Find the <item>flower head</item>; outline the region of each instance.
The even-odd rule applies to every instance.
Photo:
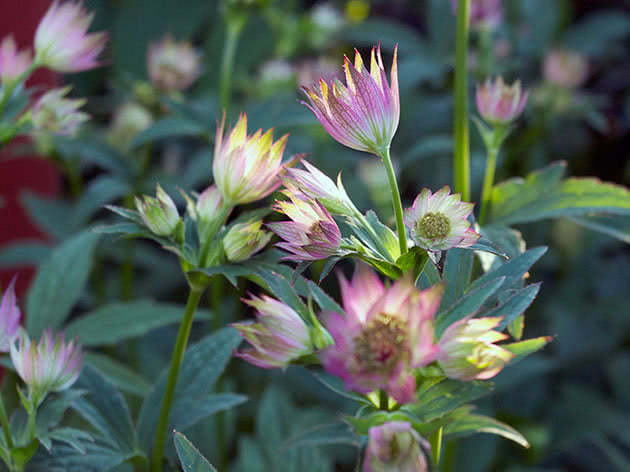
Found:
[[[114,114],[109,135],[109,139],[111,144],[122,150],[128,150],[133,139],[136,135],[149,127],[153,123],[153,118],[150,112],[143,106],[136,102],[130,101],[119,107]]]
[[[515,120],[522,112],[526,104],[528,96],[528,92],[522,92],[520,81],[516,81],[512,86],[508,86],[503,80],[502,77],[498,77],[494,82],[489,79],[486,80],[483,85],[477,87],[476,96],[476,101],[478,110],[483,119],[492,124],[507,124]]]
[[[288,216],[293,221],[287,221],[267,224],[271,229],[285,241],[276,245],[290,253],[286,258],[297,261],[312,261],[326,258],[337,253],[341,240],[341,233],[335,221],[322,204],[315,200],[303,200],[300,195],[286,190],[285,194],[289,197],[291,201],[277,201],[275,205],[276,210]]]
[[[36,59],[39,64],[47,66],[59,72],[78,72],[94,68],[100,65],[97,60],[108,38],[105,32],[86,34],[93,19],[93,13],[88,13],[84,8],[81,2],[69,1],[61,3],[55,0],[39,23],[35,37],[35,43]]]
[[[257,322],[249,322],[235,323],[231,325],[239,331],[241,335],[253,347],[236,353],[237,356],[257,366],[264,368],[272,368],[285,367],[293,360],[312,352],[312,345],[310,340],[309,329],[299,314],[287,305],[275,299],[264,295],[260,298],[253,296],[244,302],[256,309]]]
[[[502,4],[502,0],[470,0],[470,24],[472,29],[495,29],[501,22],[503,17]],[[457,11],[458,0],[451,0],[451,4],[454,12],[456,13]]]
[[[365,68],[361,55],[356,50],[354,66],[346,56],[344,63],[346,86],[336,79],[330,82],[320,79],[319,90],[303,88],[309,100],[309,104],[302,102],[309,108],[331,136],[341,144],[356,150],[379,154],[390,145],[399,123],[400,110],[397,68],[397,47],[395,48],[390,77],[391,86],[388,83],[379,47],[372,49],[371,55],[370,72]]]
[[[416,382],[413,369],[421,367],[433,361],[437,354],[437,347],[434,343],[433,318],[439,306],[443,288],[439,284],[425,291],[418,291],[411,280],[406,278],[400,279],[387,289],[375,273],[365,266],[359,265],[350,283],[340,275],[341,293],[345,315],[329,312],[324,315],[324,324],[334,339],[335,345],[323,351],[321,357],[325,370],[342,378],[348,388],[366,394],[377,389],[383,389],[399,403],[409,403],[415,398]]]
[[[581,86],[588,79],[589,68],[587,60],[580,53],[559,49],[554,49],[548,52],[544,60],[543,69],[544,76],[547,81],[553,84],[568,88],[575,88]]]
[[[448,327],[439,341],[440,351],[438,357],[438,363],[448,377],[465,381],[477,379],[488,379],[494,377],[513,357],[513,353],[493,343],[509,338],[506,334],[493,330],[501,323],[501,317],[472,318],[468,317]]]
[[[62,88],[54,89],[47,92],[38,99],[31,109],[31,119],[34,129],[38,132],[50,133],[68,136],[73,136],[77,134],[81,125],[89,119],[89,115],[78,110],[85,104],[86,99],[69,99],[64,97],[69,93],[71,86]]]
[[[28,386],[38,404],[42,402],[47,393],[63,391],[71,387],[79,377],[84,357],[80,346],[73,341],[65,342],[64,334],[58,334],[55,338],[50,330],[44,332],[38,343],[30,339],[27,333],[22,330],[15,340],[11,343],[10,352],[12,362],[18,374]]]
[[[5,37],[0,44],[0,80],[4,83],[14,81],[24,73],[30,66],[32,62],[32,59],[30,50],[23,50],[18,52],[16,43],[12,35]]]
[[[2,300],[0,304],[0,352],[9,352],[11,343],[18,331],[21,314],[20,310],[17,304],[17,300],[15,292],[15,277],[9,285],[2,296]]]
[[[175,230],[180,220],[179,214],[176,205],[168,194],[158,184],[156,190],[156,197],[152,197],[144,195],[142,200],[136,196],[135,203],[137,210],[143,221],[150,231],[159,236],[170,236]]]
[[[287,134],[273,143],[273,128],[263,134],[261,129],[252,135],[247,136],[247,118],[246,114],[241,114],[239,120],[228,136],[224,136],[224,117],[217,129],[213,167],[213,173],[215,182],[227,204],[233,205],[249,203],[263,198],[270,194],[281,184],[280,175],[284,168],[282,157],[288,136]]]
[[[392,421],[369,428],[369,439],[363,468],[363,472],[428,472],[428,467],[424,451],[430,449],[429,444],[415,431],[410,423],[402,421]]]
[[[201,72],[201,58],[189,42],[184,41],[178,42],[171,35],[166,35],[163,39],[158,42],[154,42],[149,45],[147,57],[147,67],[150,80],[154,85],[160,89],[168,92],[173,91],[180,91],[189,87],[199,76]]]
[[[424,189],[416,198],[412,206],[405,211],[404,222],[415,244],[424,249],[436,252],[445,250],[455,247],[468,247],[474,244],[481,236],[472,229],[467,217],[472,212],[473,204],[461,202],[459,194],[450,194],[450,188],[446,186],[434,194],[428,189]]]
[[[272,237],[272,233],[262,230],[262,220],[252,222],[236,224],[230,228],[223,240],[223,244],[226,255],[229,261],[236,262],[247,260],[260,250],[265,247]]]

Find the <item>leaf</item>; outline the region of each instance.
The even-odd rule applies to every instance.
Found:
[[[491,198],[491,219],[493,223],[512,224],[530,222],[548,218],[567,216],[577,217],[598,214],[630,215],[630,191],[622,186],[603,182],[594,178],[570,178],[562,180],[566,165],[565,163],[555,163],[541,170],[531,173],[524,179],[512,179],[494,187]]]
[[[39,408],[37,412],[36,423],[36,431],[38,435],[43,435],[50,429],[58,425],[61,421],[67,409],[71,407],[77,399],[87,392],[73,388],[59,393],[55,393],[48,395],[44,402]]]
[[[53,250],[48,258],[39,268],[27,297],[26,304],[28,315],[26,321],[27,330],[30,335],[38,337],[48,327],[55,328],[62,324],[79,298],[83,291],[88,278],[92,262],[92,255],[100,235],[85,231],[71,238]]]
[[[78,227],[86,223],[95,212],[101,209],[103,205],[110,203],[122,197],[132,191],[128,183],[108,176],[99,176],[91,181],[74,209],[74,225]]]
[[[569,220],[587,228],[612,236],[626,243],[630,244],[630,220],[627,216],[611,215],[597,215],[599,216],[575,217],[570,217]]]
[[[514,441],[524,447],[529,448],[530,446],[526,438],[513,428],[501,422],[489,417],[481,415],[468,413],[467,415],[458,418],[451,422],[447,423],[444,430],[444,434],[450,436],[466,436],[478,433],[485,433],[498,435]]]
[[[65,427],[61,427],[50,431],[38,437],[38,439],[46,449],[50,451],[52,447],[52,441],[54,440],[65,443],[69,445],[79,452],[83,454],[86,452],[84,443],[94,441],[91,435],[85,431],[73,428]]]
[[[198,123],[183,117],[167,117],[155,122],[151,126],[135,136],[131,143],[132,148],[160,139],[182,136],[204,136],[208,131]]]
[[[343,444],[360,447],[361,443],[359,439],[350,429],[347,423],[342,421],[320,425],[311,428],[301,432],[285,441],[281,447],[286,448],[302,447],[304,446],[313,447],[325,445]]]
[[[126,393],[144,397],[149,393],[151,386],[149,382],[143,377],[129,368],[124,364],[117,362],[103,354],[88,352],[85,359],[87,364],[95,368],[108,381],[117,389]]]
[[[510,362],[512,363],[516,362],[533,353],[541,349],[553,339],[551,336],[543,336],[514,343],[500,345],[505,349],[511,352],[516,357]]]
[[[179,432],[175,432],[174,439],[176,450],[184,472],[216,472],[216,469],[209,463],[186,437]]]
[[[430,262],[426,251],[418,247],[413,247],[408,252],[397,259],[396,264],[403,273],[409,273],[413,278],[414,283],[415,283],[424,269],[426,264]]]
[[[346,390],[342,380],[325,372],[312,372],[312,375],[325,386],[332,391],[344,397],[365,405],[372,406],[372,403],[362,395]]]
[[[40,196],[29,192],[24,192],[20,194],[20,202],[26,209],[28,214],[37,226],[47,234],[58,240],[62,240],[73,234],[76,230],[72,223],[68,221],[68,215],[71,214],[72,210],[69,204],[63,201]]]
[[[196,397],[192,398],[180,398],[172,410],[171,416],[177,420],[173,422],[173,428],[177,430],[184,430],[196,424],[200,421],[220,411],[223,411],[239,405],[247,401],[247,397],[243,395],[228,393],[220,393],[216,394],[211,394],[202,399]]]
[[[474,253],[473,251],[460,248],[453,248],[446,252],[446,258],[443,275],[443,279],[445,283],[445,289],[441,303],[441,310],[448,308],[458,299],[463,295],[469,283],[472,272]]]
[[[313,297],[315,301],[323,311],[331,311],[339,313],[344,313],[343,308],[333,299],[327,294],[317,285],[312,281],[309,280],[308,283],[309,292]]]
[[[179,421],[175,412],[184,410],[190,402],[196,399],[200,401],[208,394],[217,379],[221,374],[229,361],[233,351],[242,340],[237,331],[231,328],[224,328],[204,338],[186,351],[181,366],[170,421],[171,427]],[[143,403],[138,422],[138,436],[141,447],[145,452],[150,449],[156,429],[164,391],[169,369],[165,369],[159,377],[152,390]]]
[[[131,338],[140,337],[154,329],[180,322],[186,307],[174,304],[160,303],[146,299],[129,302],[117,302],[103,306],[76,319],[69,323],[65,330],[68,337],[77,337],[84,346],[95,346],[112,345]],[[212,316],[208,311],[198,310],[195,316],[195,320],[209,320]]]
[[[64,157],[65,160],[78,159],[85,164],[95,164],[121,177],[126,177],[130,176],[130,170],[129,161],[121,153],[106,142],[97,140],[92,136],[89,138],[71,138],[60,136],[54,136],[55,151]]]
[[[5,244],[0,250],[0,268],[9,268],[36,265],[40,265],[43,260],[48,256],[51,251],[50,246],[40,241],[33,241],[23,240],[13,244]]]
[[[540,288],[540,284],[532,284],[518,291],[496,307],[479,316],[486,317],[495,317],[499,316],[503,317],[501,324],[495,329],[499,330],[503,330],[514,320],[528,308],[538,294]]]
[[[588,15],[582,20],[571,26],[564,38],[563,42],[566,47],[571,50],[580,52],[593,57],[598,57],[611,52],[610,50],[619,47],[624,48],[620,44],[626,36],[630,34],[630,15],[620,10],[600,10]]]
[[[92,472],[103,472],[108,471],[134,456],[136,454],[130,453],[122,453],[106,445],[98,443],[92,444],[88,442],[85,446],[85,453],[78,452],[74,447],[64,444],[53,445],[54,455],[51,455],[41,448],[39,450],[28,464],[27,468],[28,472],[67,472],[71,471]]]

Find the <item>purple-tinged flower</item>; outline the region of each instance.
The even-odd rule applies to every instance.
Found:
[[[312,261],[324,259],[338,252],[342,237],[339,229],[335,221],[322,204],[316,200],[303,200],[300,195],[285,190],[285,195],[289,197],[291,201],[277,201],[274,207],[278,211],[288,216],[293,221],[286,221],[275,223],[269,223],[268,227],[285,241],[275,244],[289,253],[285,259],[297,261]]]
[[[78,110],[85,104],[86,99],[71,99],[65,98],[72,87],[68,86],[67,87],[50,90],[43,95],[36,101],[31,110],[31,122],[36,132],[50,133],[67,136],[73,136],[77,134],[82,124],[90,119],[89,115]]]
[[[472,29],[495,29],[501,22],[503,17],[502,4],[502,0],[470,0],[470,24]],[[452,8],[454,13],[457,13],[458,0],[451,0]]]
[[[17,300],[15,292],[15,277],[13,279],[3,294],[1,303],[0,304],[0,352],[9,352],[11,343],[18,331],[21,314],[20,310],[17,304]]]
[[[5,37],[0,45],[0,80],[4,83],[12,82],[20,77],[31,66],[32,58],[30,50],[23,50],[18,52],[17,45],[12,35]]]
[[[28,386],[36,405],[42,402],[47,393],[63,391],[71,387],[79,377],[84,356],[80,346],[73,339],[66,344],[64,334],[58,334],[55,338],[49,329],[44,332],[38,343],[30,339],[26,331],[22,330],[11,344],[10,349],[11,360],[18,374]]]
[[[376,274],[365,266],[359,265],[350,283],[340,274],[341,295],[345,314],[330,312],[324,314],[324,324],[336,343],[322,352],[321,357],[324,368],[329,372],[342,378],[349,389],[365,394],[380,389],[384,390],[400,404],[412,402],[415,398],[416,382],[413,370],[426,365],[434,360],[437,354],[437,346],[434,341],[433,318],[439,306],[443,287],[439,284],[425,291],[418,291],[411,280],[407,278],[400,279],[387,289]]]
[[[567,88],[576,88],[584,84],[589,75],[589,66],[585,57],[577,52],[559,49],[554,49],[548,52],[544,60],[543,69],[544,76],[547,81],[556,85]]]
[[[299,314],[287,305],[273,298],[264,295],[260,298],[253,296],[248,300],[242,300],[257,310],[256,316],[257,322],[247,322],[235,323],[231,325],[239,331],[241,335],[252,347],[238,352],[235,355],[261,368],[284,368],[293,360],[311,353],[313,348],[310,338],[308,327]]]
[[[369,438],[362,472],[428,472],[428,466],[424,451],[430,451],[430,445],[415,431],[410,423],[402,421],[392,421],[369,428]]]
[[[318,200],[330,213],[348,216],[353,215],[357,210],[347,194],[341,180],[341,172],[338,176],[336,184],[324,173],[303,159],[302,164],[307,170],[293,168],[287,169],[287,173],[284,179],[285,185],[289,184],[295,187],[309,199]]]
[[[265,247],[272,238],[272,233],[262,229],[262,220],[258,220],[252,222],[236,224],[232,226],[223,239],[223,244],[227,259],[232,262],[240,262],[248,259]]]
[[[455,247],[468,247],[476,243],[481,236],[473,230],[467,218],[473,210],[473,204],[461,202],[459,194],[450,194],[450,188],[447,185],[434,194],[426,187],[416,198],[412,206],[405,211],[404,222],[412,239],[416,245],[424,249],[435,252],[446,250]]]
[[[152,197],[144,195],[142,200],[135,196],[135,202],[136,208],[144,223],[150,231],[159,236],[170,236],[175,230],[180,221],[179,213],[175,204],[169,195],[158,184],[156,188],[156,197]]]
[[[468,381],[476,379],[490,379],[500,372],[503,368],[514,356],[511,352],[493,343],[509,338],[506,334],[493,330],[500,324],[502,317],[474,318],[468,317],[449,326],[443,334],[439,342],[440,351],[438,357],[438,363],[448,377],[464,381]]]
[[[483,85],[477,87],[476,96],[476,101],[478,110],[483,119],[492,124],[508,124],[516,119],[522,112],[527,102],[528,95],[527,91],[522,91],[521,84],[518,80],[511,86],[507,85],[500,76],[494,81],[487,79]]]
[[[390,77],[391,87],[388,83],[379,47],[372,49],[370,71],[365,68],[361,55],[356,50],[354,66],[346,56],[344,66],[346,78],[346,86],[336,79],[329,83],[322,79],[319,84],[319,90],[303,88],[310,103],[303,102],[314,114],[330,135],[340,143],[353,149],[380,155],[390,145],[399,123],[400,112],[399,93],[397,70],[397,47],[395,48]]]
[[[233,205],[249,203],[264,198],[275,190],[281,183],[280,176],[284,169],[282,158],[288,134],[273,143],[273,128],[263,134],[261,129],[252,135],[247,136],[247,114],[241,114],[239,120],[226,139],[224,135],[225,116],[217,128],[213,166],[213,172],[215,183],[221,192],[227,205]]]
[[[55,0],[39,23],[35,37],[36,64],[46,66],[60,72],[77,72],[99,67],[98,57],[105,46],[107,35],[103,32],[87,34],[88,29],[93,19],[93,13],[88,13],[81,2],[69,1],[61,3]]]
[[[150,80],[157,88],[167,92],[184,90],[190,86],[199,76],[201,72],[201,58],[189,42],[185,41],[178,42],[171,35],[166,35],[158,42],[153,42],[149,45],[147,57],[147,67]]]

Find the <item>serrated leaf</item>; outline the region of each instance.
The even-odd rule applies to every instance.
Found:
[[[322,310],[327,311],[331,311],[339,313],[344,313],[344,312],[341,306],[327,294],[317,285],[312,281],[309,280],[308,283],[309,292],[313,297],[313,298]]]
[[[176,450],[184,472],[216,472],[216,470],[183,434],[175,431],[174,439]]]
[[[474,252],[466,249],[458,248],[454,248],[447,251],[443,275],[443,279],[445,283],[444,293],[441,302],[441,311],[445,310],[452,306],[454,302],[460,298],[464,293],[469,284],[472,271],[474,256]]]
[[[480,315],[484,317],[504,317],[497,329],[499,330],[503,330],[514,320],[528,308],[538,294],[540,287],[540,283],[532,284],[518,291],[496,307]]]
[[[105,355],[93,352],[86,353],[85,362],[99,371],[102,376],[116,388],[123,392],[139,396],[144,397],[150,392],[151,385],[145,378],[132,370],[126,365],[113,360]]]
[[[334,423],[319,425],[294,435],[283,443],[282,448],[290,448],[307,446],[308,447],[313,447],[325,445],[344,444],[359,447],[361,443],[359,439],[350,429],[347,423],[342,421],[334,422]]]
[[[103,472],[108,471],[136,455],[135,453],[123,453],[108,446],[101,443],[85,443],[85,453],[80,452],[70,445],[62,444],[53,445],[54,455],[50,454],[41,448],[28,464],[27,472],[67,472],[71,471],[92,472]]]
[[[513,363],[541,349],[553,339],[551,336],[543,336],[541,337],[533,338],[518,342],[507,344],[502,344],[501,346],[516,356],[511,362]]]
[[[184,430],[196,424],[200,421],[220,411],[223,411],[237,406],[247,401],[247,397],[243,395],[228,393],[209,394],[204,398],[191,397],[189,398],[180,398],[172,410],[171,414],[175,420],[173,424],[174,429],[179,430]]]

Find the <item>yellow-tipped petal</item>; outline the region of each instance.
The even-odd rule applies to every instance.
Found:
[[[364,64],[361,56],[359,52],[355,48],[355,61],[354,66],[357,71],[361,72],[364,68]]]
[[[356,93],[356,87],[354,82],[352,78],[352,75],[350,69],[351,65],[349,59],[346,57],[344,61],[344,69],[346,80],[346,81],[348,88],[353,92],[351,93]]]
[[[381,70],[377,62],[376,57],[375,50],[376,49],[372,48],[371,53],[370,74],[373,79],[381,90],[383,89],[382,78]]]
[[[231,150],[242,145],[246,141],[247,135],[247,115],[243,112],[239,117],[239,119],[236,125],[232,131],[228,140],[229,144],[229,149]]]

